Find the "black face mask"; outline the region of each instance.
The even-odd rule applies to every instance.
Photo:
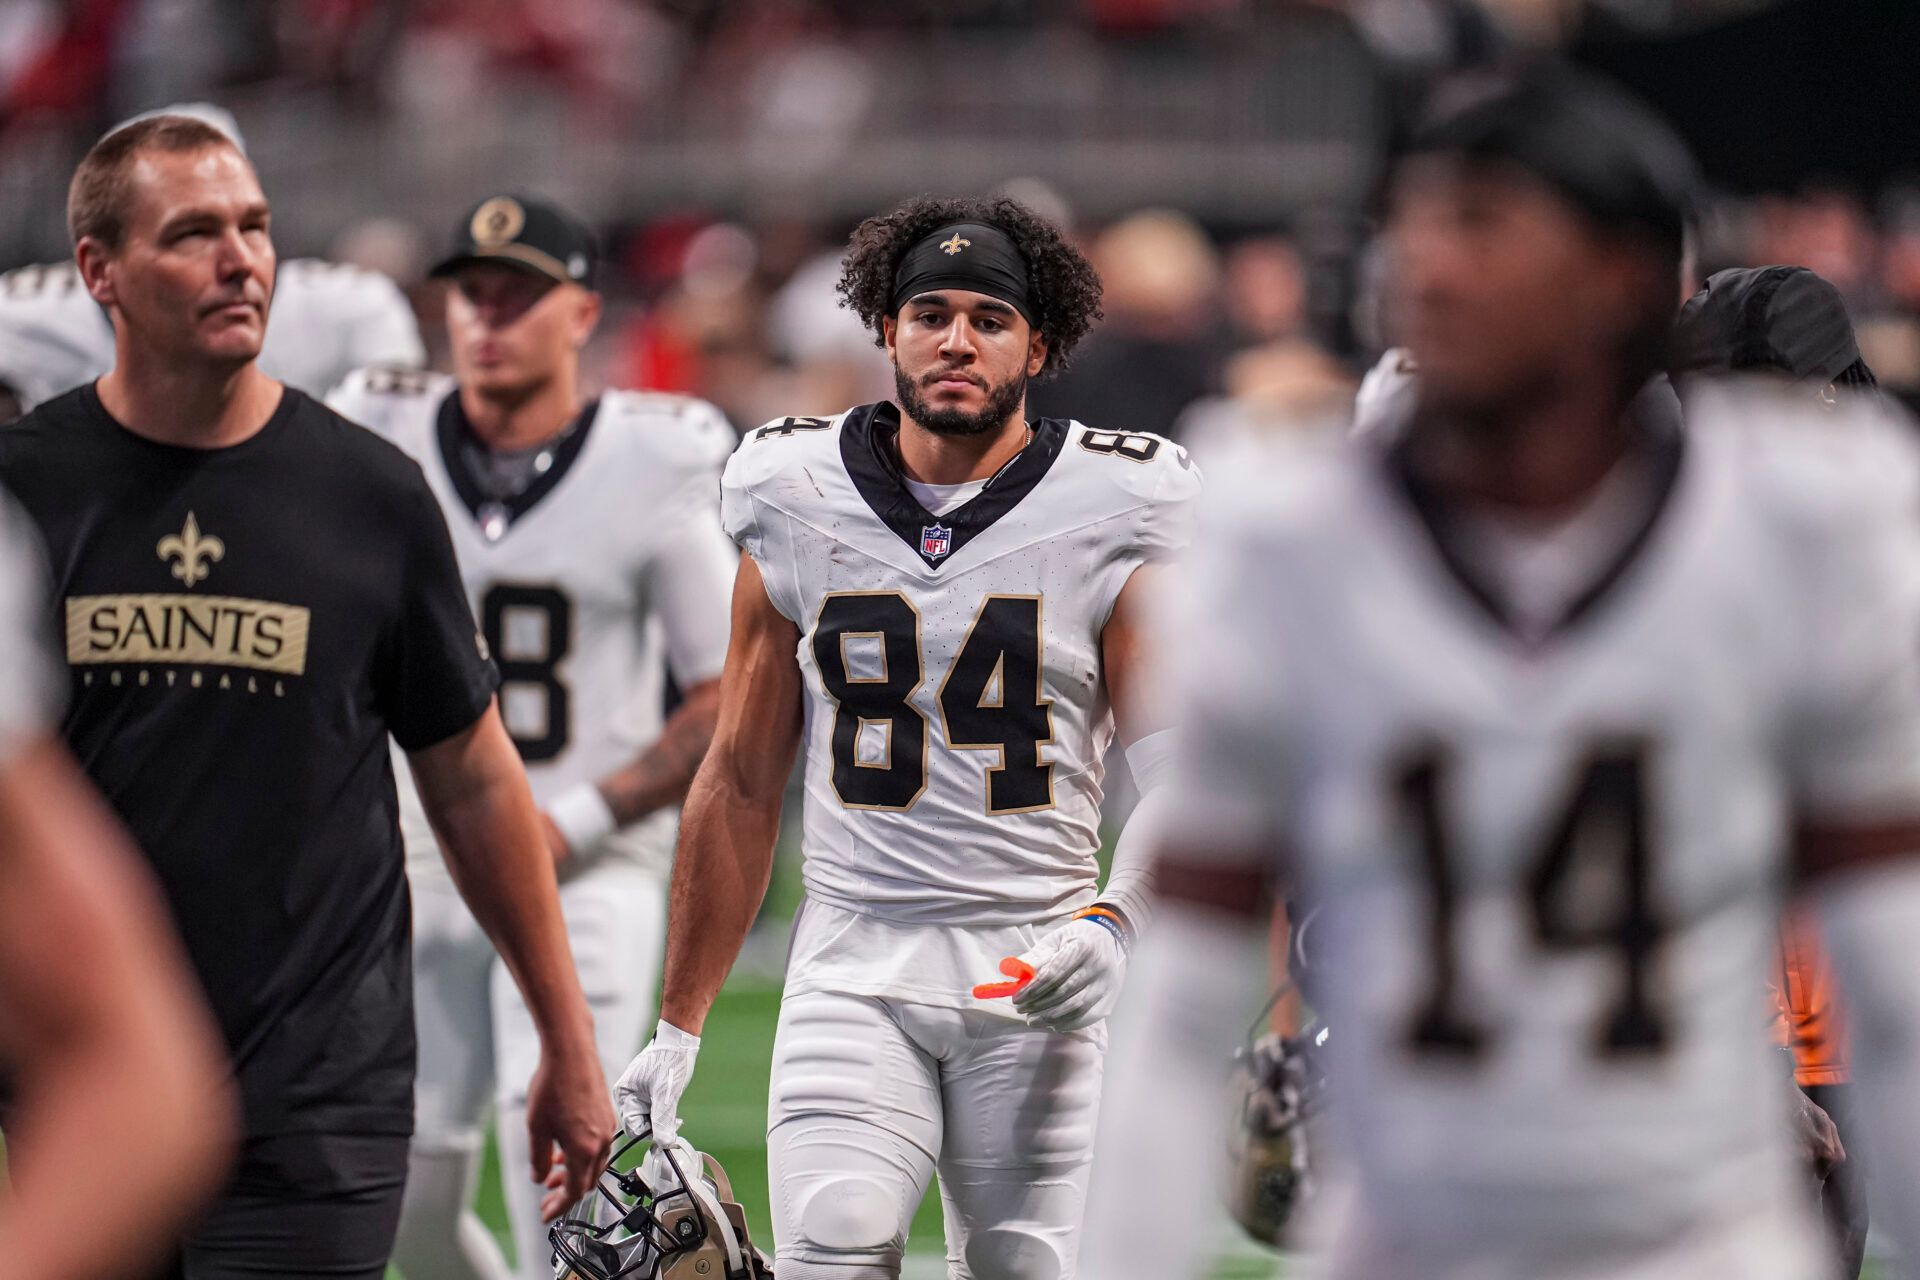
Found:
[[[1025,371],[1000,386],[989,388],[984,406],[972,412],[950,407],[937,407],[929,402],[917,384],[895,363],[894,370],[896,396],[905,416],[935,435],[962,437],[978,436],[999,428],[1018,410],[1023,400],[1027,381]]]

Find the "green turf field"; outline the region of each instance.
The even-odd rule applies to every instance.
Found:
[[[745,1206],[755,1241],[771,1253],[772,1233],[766,1209],[765,1106],[768,1071],[778,1006],[778,986],[763,977],[731,982],[711,1011],[704,1033],[699,1069],[681,1107],[687,1136],[722,1162]],[[938,1192],[931,1192],[916,1218],[910,1234],[904,1280],[934,1280],[945,1275]],[[1227,1243],[1211,1280],[1280,1280],[1286,1271],[1274,1258],[1255,1247]],[[479,1194],[479,1212],[510,1250],[499,1180],[500,1174],[490,1146]],[[1882,1272],[1870,1259],[1860,1280],[1878,1280]]]
[[[761,979],[730,983],[715,1005],[704,1028],[699,1068],[682,1103],[683,1132],[695,1144],[718,1159],[727,1172],[748,1214],[750,1230],[757,1244],[771,1251],[772,1230],[767,1211],[765,1125],[768,1073],[779,1002],[779,988]],[[479,1213],[504,1238],[507,1231],[497,1169],[491,1150],[479,1193]],[[911,1230],[910,1249],[938,1253],[942,1247],[938,1197],[930,1194]]]
[[[743,1202],[756,1243],[771,1252],[772,1231],[767,1211],[765,1120],[768,1072],[778,1008],[778,987],[762,977],[731,982],[712,1009],[704,1031],[699,1067],[681,1108],[686,1136],[721,1162]],[[910,1233],[907,1280],[926,1280],[944,1275],[939,1198],[934,1190],[920,1209]],[[498,1169],[491,1146],[478,1197],[478,1211],[510,1250]],[[1252,1248],[1234,1251],[1215,1272],[1215,1280],[1268,1280],[1281,1274],[1272,1259]]]

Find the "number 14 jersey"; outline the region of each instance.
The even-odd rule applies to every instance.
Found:
[[[885,401],[827,419],[785,418],[748,433],[723,477],[722,520],[762,571],[770,601],[800,629],[798,660],[805,680],[805,884],[811,901],[898,927],[1024,928],[1043,924],[1094,897],[1104,753],[1114,735],[1100,639],[1118,592],[1136,568],[1183,545],[1200,478],[1183,449],[1156,436],[1102,432],[1063,420],[1036,420],[1030,443],[969,502],[936,518],[907,489],[895,457],[899,410]],[[992,959],[974,981],[994,978]]]
[[[1519,635],[1456,533],[1457,517],[1422,491],[1398,454],[1318,441],[1237,469],[1184,576],[1190,598],[1166,627],[1187,656],[1177,672],[1195,750],[1172,823],[1189,849],[1265,859],[1284,847],[1290,888],[1319,904],[1316,1008],[1332,1028],[1330,1067],[1360,1188],[1334,1275],[1374,1280],[1654,1275],[1806,1276],[1796,1242],[1770,1243],[1796,1220],[1785,1112],[1791,1065],[1765,1043],[1766,1003],[1790,818],[1854,824],[1905,816],[1920,807],[1920,469],[1904,428],[1849,409],[1823,416],[1756,389],[1702,390],[1687,403],[1687,428],[1649,463],[1653,501],[1612,564],[1546,634]],[[1625,1265],[1649,1254],[1683,1259],[1656,1273]]]

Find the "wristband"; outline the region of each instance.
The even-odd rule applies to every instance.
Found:
[[[1074,914],[1072,919],[1084,920],[1108,929],[1119,941],[1123,949],[1130,948],[1132,940],[1130,930],[1121,912],[1108,904],[1098,902]]]
[[[568,789],[555,798],[547,807],[547,814],[565,841],[570,853],[585,853],[618,829],[618,822],[608,803],[593,783],[587,782]]]

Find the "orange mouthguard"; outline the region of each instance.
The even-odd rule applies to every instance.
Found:
[[[980,999],[995,999],[1009,997],[1021,990],[1034,979],[1033,967],[1017,957],[1010,956],[1002,959],[999,965],[1000,972],[1014,981],[984,983],[975,986],[972,991],[973,996]]]

